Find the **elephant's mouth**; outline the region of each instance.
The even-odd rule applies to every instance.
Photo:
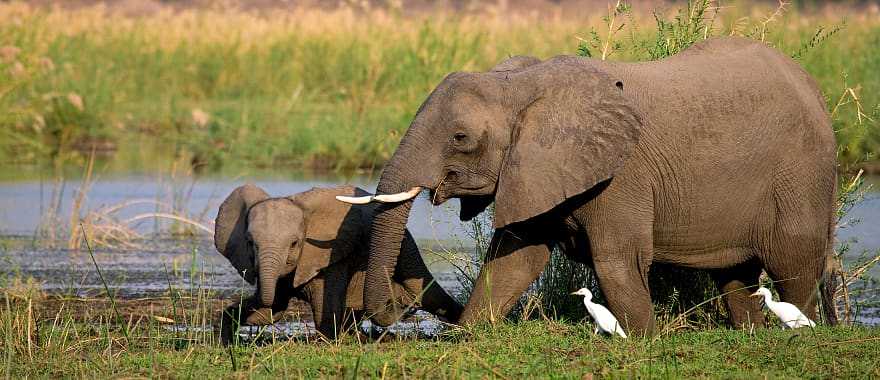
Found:
[[[454,188],[441,186],[440,188],[430,190],[430,197],[431,203],[435,206],[441,205],[452,198],[475,197],[483,197],[487,195],[487,186],[473,187],[458,187]],[[488,192],[490,196],[494,189],[490,189]]]
[[[444,203],[449,199],[453,198],[472,197],[482,197],[494,195],[496,185],[496,181],[487,176],[467,170],[457,170],[453,169],[448,171],[437,187],[430,190],[430,198],[433,205],[438,206]]]

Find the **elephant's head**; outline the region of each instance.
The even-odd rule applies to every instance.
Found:
[[[342,259],[348,252],[344,249],[333,249],[336,238],[354,241],[359,237],[344,236],[355,232],[340,227],[350,207],[332,201],[332,196],[317,194],[325,190],[315,189],[290,197],[270,198],[267,193],[258,187],[248,184],[235,189],[221,205],[215,223],[215,245],[218,251],[226,257],[240,274],[252,285],[258,280],[259,298],[264,307],[269,307],[274,302],[277,279],[293,272],[293,288],[299,287],[315,277],[320,270]],[[333,207],[325,207],[328,202]]]
[[[611,75],[591,61],[574,57],[559,57],[543,62],[531,57],[513,57],[484,73],[454,73],[446,77],[422,104],[398,148],[384,169],[377,187],[378,196],[359,199],[353,201],[377,200],[386,203],[379,207],[373,222],[365,290],[365,305],[377,323],[388,325],[399,316],[389,307],[388,274],[393,272],[413,196],[421,189],[429,189],[432,203],[438,205],[451,198],[459,198],[461,202],[460,219],[469,220],[495,201],[495,227],[499,228],[534,217],[612,177],[628,158],[640,135],[641,120],[626,97],[622,80]]]

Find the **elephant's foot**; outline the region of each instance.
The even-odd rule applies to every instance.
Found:
[[[260,326],[267,325],[271,325],[280,318],[282,313],[273,313],[272,308],[268,307],[264,307],[256,310],[247,317],[245,321],[246,325]]]
[[[733,267],[712,271],[712,276],[716,283],[718,290],[723,294],[722,298],[729,313],[729,321],[733,328],[747,329],[760,328],[764,327],[765,322],[760,301],[751,295],[757,287],[762,268],[758,260],[751,260]]]
[[[215,331],[218,335],[220,343],[224,346],[228,345],[234,342],[240,323],[240,314],[242,309],[239,304],[235,304],[228,307],[221,313],[219,325],[215,325]]]
[[[221,345],[227,345],[234,342],[239,326],[248,325],[259,326],[270,325],[279,320],[283,317],[283,310],[274,314],[272,308],[255,308],[250,306],[250,302],[246,301],[241,304],[234,304],[225,309],[221,315],[219,326],[215,326],[215,330],[218,334]]]

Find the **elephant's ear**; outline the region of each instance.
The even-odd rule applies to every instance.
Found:
[[[506,72],[518,70],[527,67],[537,64],[541,63],[540,59],[534,57],[528,56],[512,56],[493,67],[490,71],[495,72]]]
[[[338,187],[329,189],[315,188],[297,195],[291,198],[303,208],[305,221],[305,240],[301,242],[302,250],[297,261],[293,283],[293,287],[299,287],[313,278],[322,270],[350,256],[362,239],[362,233],[368,226],[363,226],[361,214],[365,206],[355,206],[335,200],[335,196],[359,196],[370,195],[365,190],[352,187]]]
[[[582,59],[575,57],[558,57],[509,75],[509,81],[533,92],[518,111],[511,134],[511,144],[502,166],[495,198],[495,227],[499,228],[534,217],[550,210],[564,201],[585,192],[601,182],[610,179],[629,157],[639,138],[643,120],[624,95],[625,83]]]
[[[254,266],[254,253],[247,240],[247,217],[250,207],[254,204],[269,197],[267,193],[260,188],[251,184],[247,184],[237,188],[224,200],[219,209],[215,222],[214,240],[216,248],[250,284],[254,284],[257,276]]]

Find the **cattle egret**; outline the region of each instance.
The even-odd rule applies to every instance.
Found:
[[[765,305],[781,320],[786,327],[793,329],[807,326],[811,327],[815,327],[815,323],[805,316],[797,307],[792,304],[784,302],[777,302],[772,300],[772,296],[770,290],[764,287],[760,287],[752,296],[763,296]]]
[[[600,330],[604,333],[612,335],[616,334],[624,338],[628,338],[616,318],[608,309],[601,305],[592,302],[592,293],[586,288],[582,288],[577,291],[570,294],[575,295],[580,295],[584,297],[583,303],[586,307],[588,312],[593,319],[596,325],[594,333],[598,333]]]

